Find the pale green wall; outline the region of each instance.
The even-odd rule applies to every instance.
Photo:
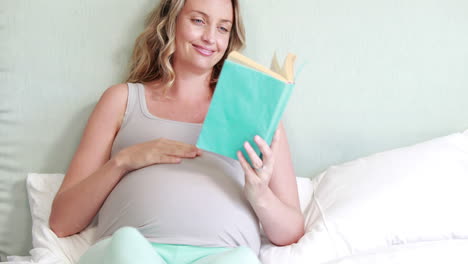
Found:
[[[257,58],[267,65],[274,50],[284,53],[291,50],[308,63],[298,78],[295,92],[286,113],[286,121],[297,175],[311,177],[328,166],[376,152],[417,142],[468,128],[468,1],[452,0],[406,0],[306,1],[298,0],[288,1],[251,1],[245,10],[248,38],[247,54]]]
[[[288,50],[298,54],[298,64],[308,62],[297,80],[297,86],[286,112],[285,122],[297,176],[311,177],[329,166],[380,151],[406,145],[468,128],[468,107],[465,102],[468,97],[468,2],[459,0],[379,0],[335,1],[298,0],[290,1],[242,0],[248,43],[245,54],[268,66],[275,49],[282,58]],[[143,16],[157,2],[148,0],[92,0],[74,1],[52,0],[1,0],[0,9],[0,254],[27,254],[31,246],[30,223],[24,180],[27,172],[64,172],[75,149],[87,119],[102,91],[112,84],[122,81],[134,39],[142,29]]]

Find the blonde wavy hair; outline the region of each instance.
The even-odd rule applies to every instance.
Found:
[[[157,80],[164,84],[164,95],[175,81],[175,73],[172,65],[173,55],[175,51],[175,41],[176,19],[183,7],[186,0],[161,0],[160,4],[152,11],[149,14],[145,22],[145,29],[136,40],[130,63],[130,71],[128,76],[126,82],[148,82]],[[227,49],[223,57],[213,68],[210,83],[210,87],[214,91],[222,66],[227,56],[231,51],[244,49],[245,39],[245,32],[240,13],[238,0],[231,0],[234,20]]]

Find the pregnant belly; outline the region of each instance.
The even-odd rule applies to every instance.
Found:
[[[181,243],[206,246],[233,246],[246,245],[255,248],[259,241],[258,221],[251,207],[244,197],[242,192],[243,180],[236,168],[221,166],[213,166],[213,161],[204,159],[188,160],[176,165],[168,164],[150,166],[131,172],[124,177],[109,195],[99,212],[98,225],[98,234],[102,237],[110,235],[122,226],[132,226],[138,228],[141,233],[151,241],[162,243]]]

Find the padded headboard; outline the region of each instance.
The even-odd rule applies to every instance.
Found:
[[[468,2],[455,0],[329,1],[303,0],[282,1],[260,0],[252,1],[242,0],[241,4],[247,33],[247,46],[244,53],[267,66],[274,51],[282,58],[289,51],[298,54],[298,65],[305,65],[297,78],[297,85],[285,113],[284,120],[297,176],[312,177],[329,166],[373,153],[415,143],[468,128],[468,16]],[[25,187],[26,172],[64,173],[79,141],[88,117],[102,92],[111,85],[124,80],[133,43],[143,27],[144,16],[159,1],[143,0],[94,0],[74,1],[48,0],[40,1],[18,0],[3,0],[0,11],[0,255],[27,255],[31,246],[31,224]]]

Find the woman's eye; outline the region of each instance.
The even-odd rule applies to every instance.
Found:
[[[228,29],[224,27],[220,27],[220,29],[222,32],[226,32],[226,33],[230,31]]]
[[[199,19],[192,19],[193,22],[197,24],[203,24],[203,20]]]

